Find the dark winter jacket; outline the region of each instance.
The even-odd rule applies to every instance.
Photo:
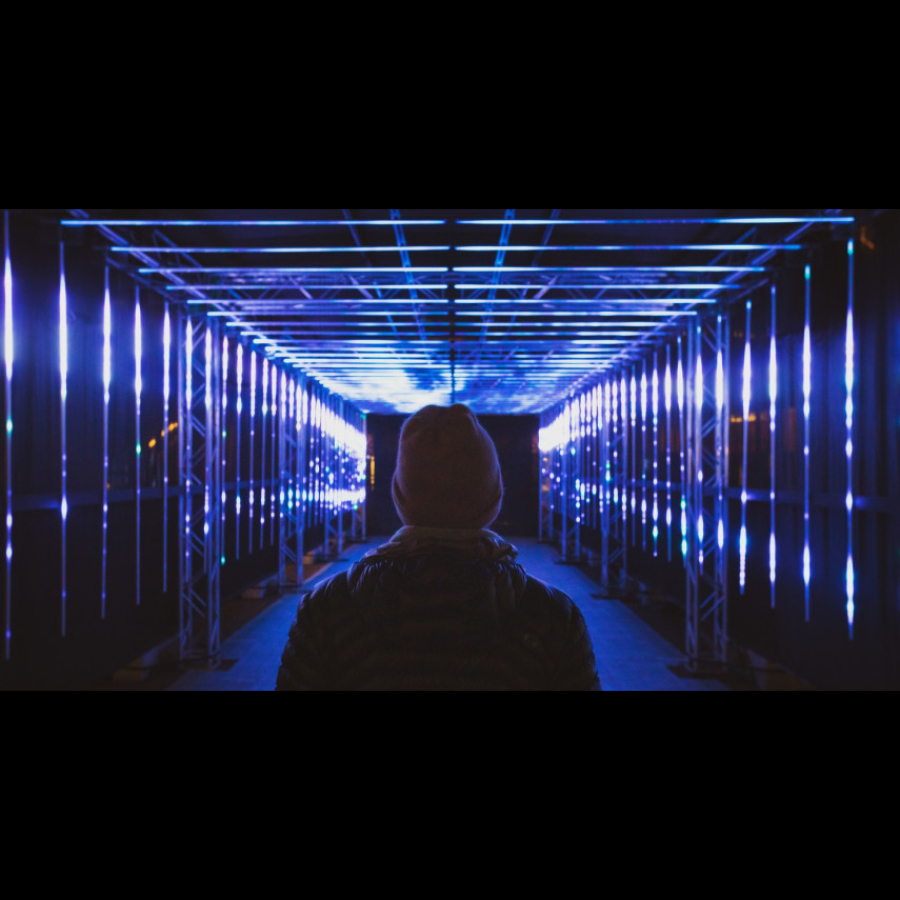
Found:
[[[277,691],[600,691],[595,659],[584,619],[574,603],[564,594],[528,577],[521,566],[509,559],[485,561],[459,552],[437,550],[424,555],[390,559],[369,557],[303,599],[285,651],[277,684]]]

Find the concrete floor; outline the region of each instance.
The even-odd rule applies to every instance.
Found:
[[[553,549],[530,540],[515,542],[520,551],[519,559],[529,574],[566,592],[583,612],[593,639],[600,677],[605,691],[727,691],[727,687],[719,682],[681,680],[668,667],[684,662],[680,650],[660,636],[622,603],[611,601],[598,601],[591,598],[598,588],[580,569],[556,565],[557,554]],[[273,691],[286,638],[294,620],[299,597],[289,596],[279,601],[223,643],[223,667],[216,671],[192,670],[183,675],[167,689],[174,691]],[[378,544],[351,548],[345,563],[336,564],[320,572],[310,587],[339,573]]]

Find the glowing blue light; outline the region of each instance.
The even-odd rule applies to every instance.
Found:
[[[61,379],[61,397],[64,402],[67,397],[68,355],[68,324],[66,280],[64,270],[61,275],[59,297],[59,363]]]
[[[578,266],[566,267],[518,267],[514,266],[492,267],[453,267],[452,272],[475,274],[500,273],[524,274],[547,273],[599,273],[604,274],[630,272],[647,273],[651,272],[680,273],[763,273],[767,271],[766,267],[752,266],[725,266],[709,265],[707,266]],[[360,272],[395,271],[388,269],[361,269]],[[447,272],[447,269],[426,269],[417,271]],[[301,270],[297,272],[335,271],[335,270]],[[148,269],[146,273],[173,271]],[[201,271],[214,271],[216,270],[182,270],[183,273]],[[291,273],[290,269],[280,271]],[[237,271],[225,269],[225,272]],[[342,269],[337,271],[355,271]]]
[[[5,660],[11,661],[11,622],[12,568],[11,564],[13,555],[12,532],[13,528],[12,445],[11,441],[13,430],[12,395],[14,344],[13,321],[13,284],[10,251],[9,224],[9,210],[4,215],[4,354],[6,377],[5,390],[6,412],[6,445],[5,449],[6,465],[5,479],[7,516],[6,521],[6,539],[5,550],[7,562],[5,584],[5,621],[6,625]]]
[[[7,250],[4,271],[4,355],[7,381],[11,381],[13,376],[14,348],[13,313],[13,287],[11,263]]]
[[[140,301],[138,299],[135,310],[135,392],[139,410],[142,393],[142,355],[143,351],[142,330],[142,318]],[[137,439],[140,441],[140,434]]]
[[[63,497],[61,501],[61,517],[64,522],[67,520],[69,510],[69,506],[66,497]]]
[[[389,246],[303,247],[242,247],[226,248],[204,247],[159,247],[115,246],[110,248],[112,252],[134,254],[171,254],[176,252],[183,254],[251,254],[275,255],[357,253],[397,253],[401,251],[397,245]],[[441,252],[450,251],[452,247],[445,245],[435,246],[406,246],[402,248],[403,252]],[[747,249],[743,244],[742,249]]]
[[[562,226],[581,225],[604,226],[633,225],[686,225],[690,226],[715,224],[760,225],[817,224],[853,224],[856,220],[852,217],[757,217],[755,218],[682,218],[660,219],[525,219],[507,220],[503,219],[457,220],[456,224],[486,226]],[[92,224],[76,219],[73,224]]]
[[[740,581],[741,595],[744,595],[747,582],[747,559],[748,547],[747,526],[748,504],[749,450],[749,422],[751,410],[752,392],[752,351],[751,344],[752,322],[752,301],[747,301],[747,311],[743,375],[743,442],[742,481],[743,487],[741,499],[742,509],[742,522],[740,552]]]
[[[845,377],[847,393],[847,448],[848,470],[848,526],[847,609],[850,639],[853,640],[855,621],[855,600],[856,584],[854,560],[854,518],[853,511],[855,506],[854,491],[854,422],[855,410],[854,401],[856,346],[854,314],[855,292],[855,270],[854,265],[855,243],[851,240],[848,244],[849,279],[848,292],[848,310],[846,344],[846,373]]]
[[[695,399],[698,412],[702,414],[704,403],[705,382],[702,358],[702,353],[698,353],[695,388]]]
[[[769,554],[770,560],[770,580],[773,587],[776,583],[777,579],[777,539],[773,534],[770,538],[770,550]]]
[[[189,411],[191,409],[193,401],[193,393],[192,389],[193,379],[192,371],[193,365],[193,328],[189,319],[186,324],[186,346],[185,350],[186,356],[185,376],[186,380],[186,404]]]
[[[126,220],[92,219],[61,220],[63,227],[178,227],[259,227],[282,228],[317,227],[380,227],[413,226],[435,226],[447,224],[447,220],[214,220],[160,220],[138,219]]]
[[[740,586],[743,595],[747,582],[747,568],[748,546],[748,530],[746,525],[742,525],[740,539]]]
[[[162,268],[145,267],[138,270],[139,274],[157,275],[184,274],[237,275],[272,276],[277,275],[334,274],[442,274],[451,271],[446,267],[286,267],[277,268],[249,267],[226,267]],[[698,270],[703,271],[702,266]]]
[[[771,601],[773,609],[776,603],[777,559],[777,496],[776,492],[777,472],[777,443],[776,439],[777,423],[778,375],[777,338],[777,289],[774,284],[771,289],[772,318],[770,346],[769,385],[770,402],[771,460],[771,495],[770,500],[771,510],[770,551],[770,579],[772,587]]]
[[[811,584],[812,571],[811,552],[810,548],[807,544],[804,551],[804,564],[803,569],[804,583],[807,589]]]
[[[724,361],[723,351],[719,350],[717,360],[716,389],[717,411],[720,417],[724,411],[725,401],[725,384]]]

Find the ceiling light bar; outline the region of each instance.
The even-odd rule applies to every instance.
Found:
[[[444,274],[450,271],[448,267],[325,267],[309,268],[295,267],[273,268],[213,268],[205,267],[183,268],[164,268],[144,267],[137,270],[139,274],[205,274],[238,275],[345,274],[393,274],[409,272],[415,274]],[[220,284],[218,288],[229,287]]]
[[[768,271],[767,267],[753,266],[711,266],[645,266],[633,267],[629,266],[589,267],[454,267],[452,271],[459,273],[493,273],[497,272],[510,273],[608,273],[653,272],[676,273],[764,273]],[[193,271],[191,270],[157,270],[163,272]]]
[[[201,254],[304,254],[355,253],[399,253],[401,249],[395,246],[379,247],[359,246],[349,247],[295,247],[277,248],[273,247],[261,248],[234,247],[230,248],[194,247],[142,247],[115,246],[110,249],[113,253],[180,254],[188,253],[193,255]],[[443,252],[452,250],[452,246],[411,246],[402,249],[408,252]]]
[[[475,252],[482,253],[495,252],[501,249],[511,252],[637,252],[645,251],[652,252],[691,252],[695,251],[730,252],[751,252],[775,250],[800,251],[806,249],[802,244],[692,244],[690,245],[620,245],[554,246],[520,245],[503,248],[488,245],[474,246],[457,246],[452,249],[461,252]]]
[[[63,220],[59,223],[64,227],[196,227],[367,227],[392,227],[396,225],[411,226],[437,226],[449,224],[447,220],[403,220],[399,221],[385,220],[150,220],[146,219],[118,220],[78,219],[74,220]]]
[[[505,220],[497,219],[469,220],[456,220],[457,225],[496,226],[516,225],[535,226],[586,226],[646,225],[773,225],[810,224],[852,224],[856,221],[854,217],[765,217],[763,218],[698,218],[676,219],[575,219],[563,220],[541,219]]]

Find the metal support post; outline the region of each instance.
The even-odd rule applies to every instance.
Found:
[[[221,342],[213,320],[178,317],[179,462],[180,554],[180,601],[179,605],[180,653],[181,660],[202,659],[214,664],[219,653],[221,640],[220,605],[222,552],[221,503],[222,403]],[[205,623],[202,633],[198,623]],[[196,501],[203,496],[202,505]]]

